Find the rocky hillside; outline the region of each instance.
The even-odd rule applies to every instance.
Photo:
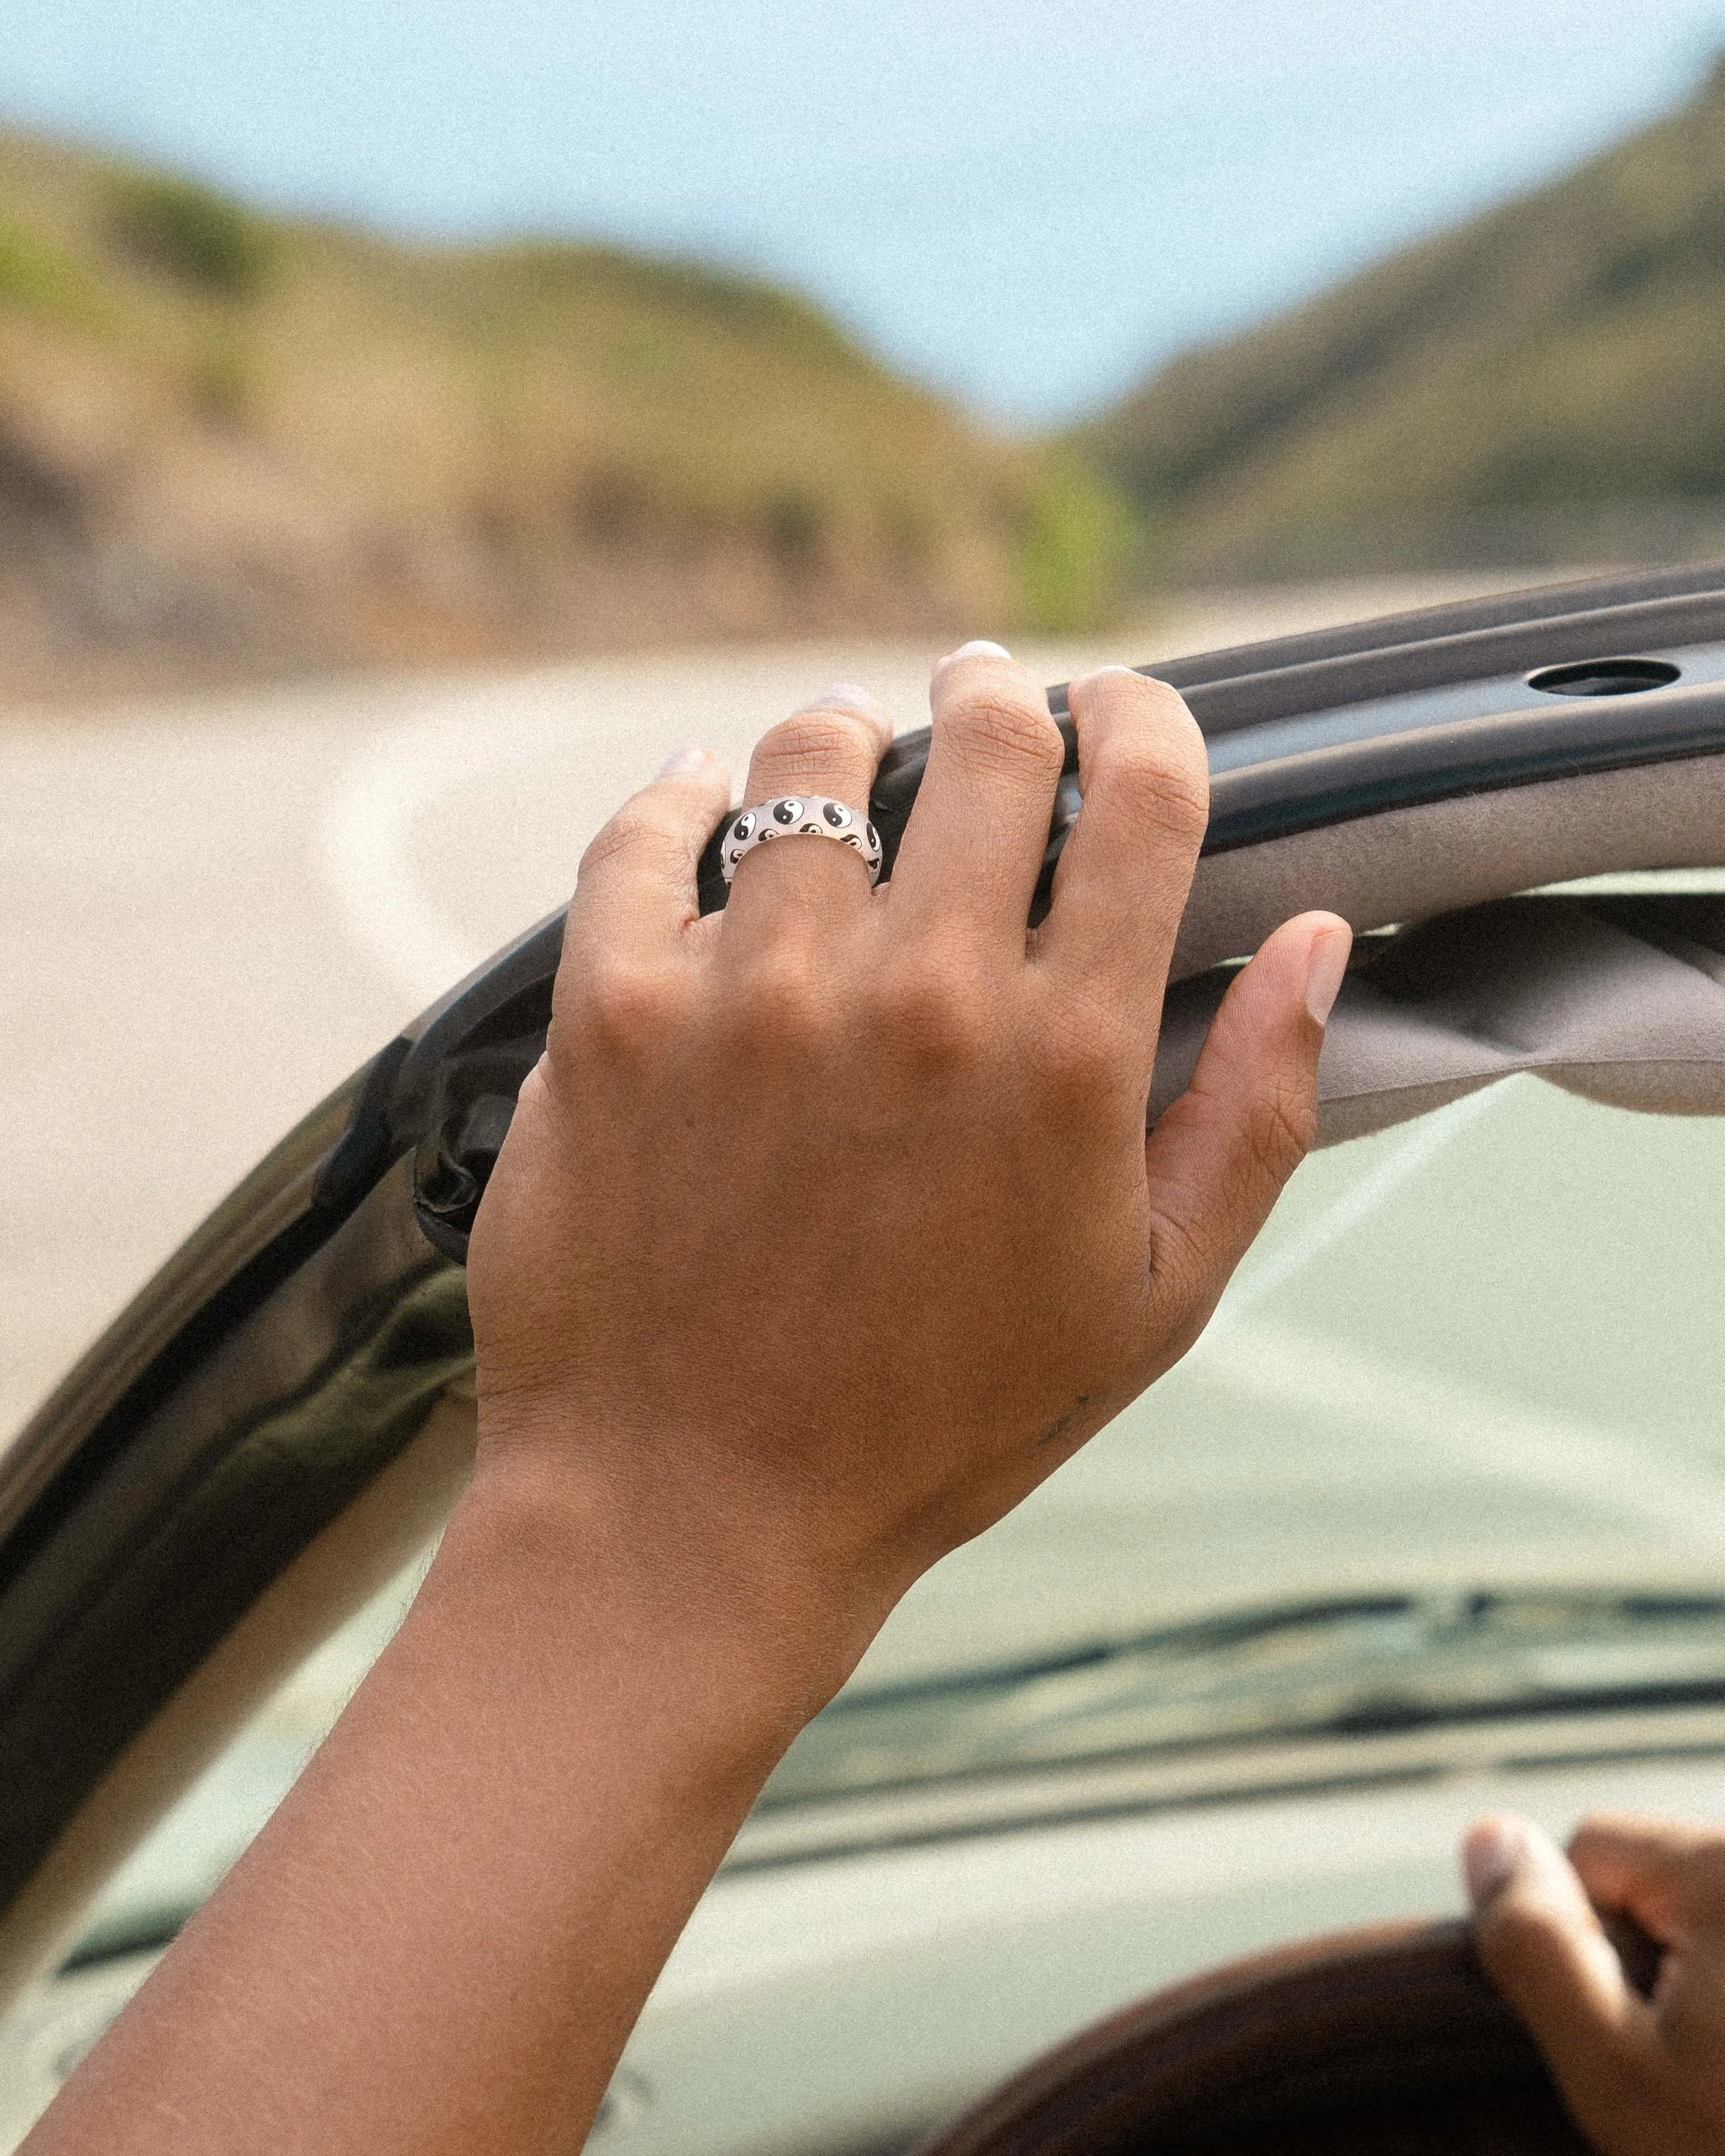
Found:
[[[268,219],[193,184],[35,138],[0,133],[0,695],[371,664],[419,665],[676,639],[863,629],[932,631],[1077,619],[1101,603],[1119,514],[1077,469],[1042,449],[990,438],[935,398],[896,379],[809,305],[755,281],[592,247],[534,244],[463,250],[401,246],[362,233]]]
[[[1081,436],[1168,539],[1190,575],[1227,575],[1517,552],[1636,552],[1635,534],[1660,529],[1725,550],[1725,66],[1686,108],[1550,186],[1387,260],[1255,332],[1182,357]]]

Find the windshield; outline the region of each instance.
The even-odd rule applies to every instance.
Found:
[[[1716,1286],[1725,1257],[1725,1123],[1625,1115],[1517,1078],[1410,1125],[1310,1159],[1194,1353],[1014,1517],[921,1583],[864,1665],[863,1678],[884,1683],[953,1668],[983,1640],[995,1664],[1183,1620],[1353,1598],[1716,1581],[1725,1560],[1725,1438],[1719,1412],[1725,1342]]]
[[[790,1815],[803,1850],[948,1831],[964,1819],[1097,1801],[1079,1770],[1132,1768],[1136,1799],[1241,1794],[1277,1778],[1435,1770],[1454,1758],[1455,1732],[1539,1722],[1561,1750],[1668,1745],[1680,1710],[1725,1749],[1725,1350],[1716,1283],[1725,1275],[1725,1120],[1630,1115],[1517,1076],[1409,1124],[1312,1158],[1190,1356],[1003,1523],[925,1576],[890,1620],[852,1681],[774,1774],[732,1862],[783,1856]],[[399,1618],[423,1570],[423,1558],[311,1661],[114,1882],[79,1952],[85,1959],[170,1934],[279,1799]],[[1040,1773],[1034,1799],[1002,1797],[1006,1781]],[[862,1823],[845,1799],[896,1802]],[[937,1819],[904,1801],[942,1789]]]

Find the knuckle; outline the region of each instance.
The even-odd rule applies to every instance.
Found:
[[[747,969],[742,994],[731,1005],[737,1029],[757,1044],[773,1048],[793,1048],[823,1038],[829,1025],[829,997],[824,987],[821,968],[814,955],[787,936],[755,955]]]
[[[987,1002],[974,970],[942,957],[927,957],[886,975],[878,988],[877,1039],[892,1043],[919,1065],[956,1068],[978,1061],[986,1049],[991,1027]]]
[[[614,1057],[637,1059],[664,1040],[679,1022],[680,998],[676,983],[665,971],[624,960],[612,960],[587,968],[560,1007],[556,1029],[559,1041],[572,1035],[588,1049]]]
[[[663,862],[667,868],[683,865],[689,850],[683,832],[669,823],[646,802],[638,801],[628,803],[608,820],[583,850],[578,871],[578,882],[603,870],[609,864],[626,857],[649,863]]]
[[[1591,1857],[1600,1856],[1619,1845],[1630,1822],[1620,1815],[1594,1813],[1585,1815],[1574,1830],[1567,1847],[1573,1861],[1584,1861]]]
[[[762,737],[756,752],[757,770],[801,769],[848,762],[862,751],[873,757],[873,737],[865,721],[840,708],[829,707],[802,711],[779,722]]]
[[[1201,839],[1208,824],[1209,806],[1207,766],[1201,757],[1169,756],[1146,744],[1119,751],[1111,760],[1105,783],[1132,820],[1157,828],[1192,844]]]
[[[1214,1262],[1208,1244],[1188,1221],[1173,1211],[1160,1207],[1153,1209],[1150,1221],[1150,1273],[1153,1282],[1166,1302],[1175,1306],[1197,1306],[1203,1301],[1202,1286]]]
[[[1142,677],[1147,708],[1153,712],[1168,744],[1182,744],[1184,753],[1202,762],[1207,757],[1202,729],[1183,695],[1170,684],[1156,677]]]
[[[1317,1133],[1317,1106],[1309,1088],[1283,1081],[1273,1085],[1261,1098],[1248,1125],[1248,1138],[1253,1163],[1266,1179],[1277,1185],[1286,1181],[1310,1150]]]
[[[1044,710],[996,694],[979,693],[955,700],[940,716],[950,738],[971,763],[988,773],[1057,774],[1064,761],[1064,744],[1051,716]]]
[[[1120,1015],[1090,1005],[1073,1012],[1068,1022],[1050,1028],[1041,1038],[1040,1060],[1046,1079],[1058,1099],[1076,1103],[1116,1094],[1124,1081],[1135,1075],[1143,1048]]]

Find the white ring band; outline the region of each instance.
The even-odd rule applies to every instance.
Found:
[[[883,854],[878,834],[865,814],[839,801],[824,797],[803,795],[775,798],[736,813],[726,827],[721,847],[721,864],[725,883],[731,884],[741,859],[763,844],[791,835],[812,835],[837,841],[860,853],[867,864],[871,887],[879,881]]]

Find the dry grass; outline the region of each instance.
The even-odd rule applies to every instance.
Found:
[[[1172,531],[1192,572],[1213,575],[1276,556],[1313,567],[1331,562],[1349,533],[1360,560],[1415,559],[1448,529],[1508,530],[1513,514],[1556,531],[1656,505],[1712,504],[1725,497],[1725,417],[1718,357],[1725,331],[1725,69],[1683,110],[1558,182],[1427,244],[1408,249],[1257,332],[1186,357],[1161,372],[1083,438],[1148,516]]]
[[[359,232],[264,219],[193,185],[16,134],[0,141],[0,690],[526,654],[695,638],[1080,625],[1106,607],[1127,539],[1119,506],[1071,458],[993,436],[889,372],[804,301],[745,278],[590,246],[526,244],[482,249],[409,249]]]

